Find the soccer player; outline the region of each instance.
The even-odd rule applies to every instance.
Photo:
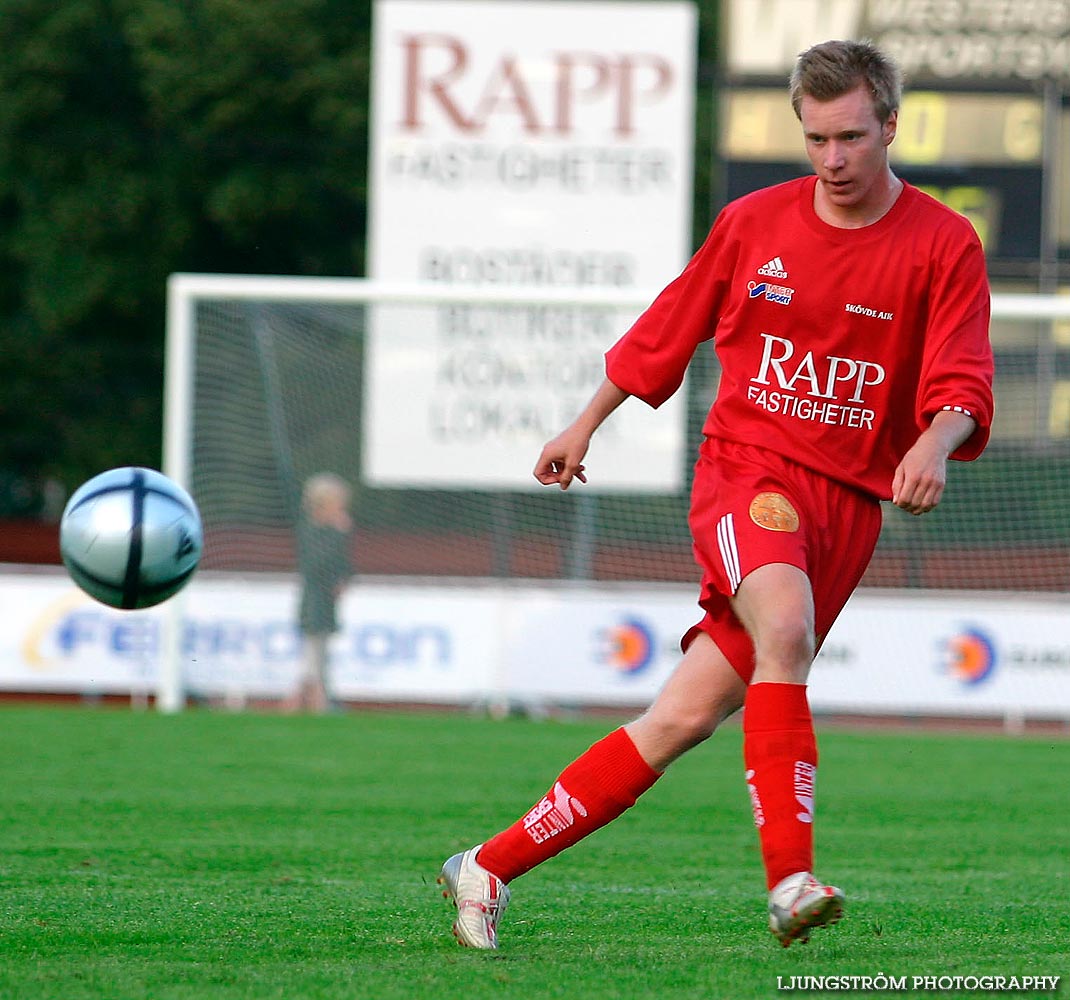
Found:
[[[894,175],[887,154],[896,132],[902,82],[896,65],[869,42],[829,41],[801,53],[791,77],[790,94],[814,174],[752,193],[726,206],[688,266],[607,353],[606,379],[578,419],[543,448],[534,471],[539,482],[564,488],[587,479],[583,461],[593,432],[630,395],[657,407],[675,391],[698,344],[712,338],[723,370],[695,467],[689,522],[702,577],[698,601],[704,617],[682,637],[683,659],[645,714],[594,744],[564,770],[541,800],[510,828],[445,862],[439,880],[458,908],[454,933],[465,946],[493,949],[512,880],[621,815],[683,753],[708,738],[723,719],[742,707],[745,775],[767,877],[769,927],[784,947],[841,918],[845,894],[813,876],[814,795],[818,756],[806,685],[809,669],[829,629],[864,573],[879,535],[882,499],[918,516],[936,508],[945,487],[947,461],[976,459],[987,443],[993,408],[988,286],[982,249],[970,223]]]

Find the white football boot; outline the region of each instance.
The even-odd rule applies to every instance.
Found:
[[[452,856],[444,864],[437,882],[445,887],[442,896],[452,900],[457,910],[457,917],[453,925],[453,933],[461,945],[481,949],[497,949],[497,925],[509,902],[510,892],[505,883],[478,864],[476,857],[482,844],[467,851]]]
[[[768,909],[770,930],[785,948],[794,941],[807,942],[811,929],[836,923],[843,915],[845,896],[839,888],[822,884],[810,872],[799,872],[782,880],[770,892]]]

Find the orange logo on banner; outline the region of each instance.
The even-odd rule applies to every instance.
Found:
[[[750,503],[749,514],[754,523],[766,529],[774,531],[793,532],[798,530],[800,522],[798,514],[788,499],[781,494],[774,492],[761,492]]]

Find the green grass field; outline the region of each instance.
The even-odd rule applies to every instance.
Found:
[[[444,857],[505,826],[542,795],[561,767],[614,723],[496,721],[459,714],[354,713],[320,718],[191,712],[171,717],[122,709],[0,708],[3,780],[0,786],[0,997],[21,1000],[240,998],[524,998],[771,997],[793,976],[1070,975],[1070,740],[820,730],[822,757],[818,791],[818,872],[848,892],[847,917],[803,946],[783,951],[765,929],[763,877],[741,773],[739,729],[731,726],[686,757],[621,820],[516,882],[495,955],[461,950],[448,932],[452,914],[434,881]]]

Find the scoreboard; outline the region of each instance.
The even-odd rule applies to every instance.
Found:
[[[870,38],[892,55],[904,69],[908,82],[890,155],[896,173],[970,218],[983,242],[992,279],[1034,288],[1070,274],[1070,53],[1070,0],[1051,0],[1043,5],[995,3],[990,0],[954,0],[954,19],[948,13],[949,5],[888,0],[723,0],[724,67],[719,126],[723,201],[812,170],[805,156],[801,128],[789,103],[787,80],[798,52],[827,38]]]

